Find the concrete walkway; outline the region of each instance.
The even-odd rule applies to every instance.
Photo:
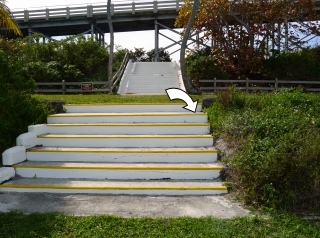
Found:
[[[166,95],[166,89],[171,88],[179,88],[185,91],[185,89],[181,75],[180,70],[180,66],[175,62],[134,62],[134,63],[130,61],[127,66],[123,76],[121,80],[120,85],[118,90],[118,94],[123,95]]]
[[[249,214],[249,211],[244,209],[237,203],[231,202],[224,196],[133,196],[117,196],[95,195],[52,194],[42,193],[2,193],[0,196],[0,212],[20,211],[26,214],[35,213],[48,213],[53,212],[62,213],[68,215],[82,216],[95,215],[115,215],[127,218],[132,217],[166,217],[164,218],[187,216],[194,217],[211,216],[221,218],[230,218],[238,216],[245,216]]]

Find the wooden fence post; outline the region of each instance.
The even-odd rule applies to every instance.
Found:
[[[65,94],[66,90],[65,80],[62,80],[62,90],[63,96]]]
[[[217,85],[216,86],[217,82],[217,78],[214,78],[214,93],[218,92],[217,91],[216,87]]]
[[[275,90],[278,90],[278,78],[275,78]]]
[[[249,89],[249,80],[247,76],[246,81],[246,93],[248,93]]]

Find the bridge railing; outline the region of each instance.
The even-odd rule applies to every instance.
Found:
[[[67,19],[81,16],[81,17],[85,16],[90,17],[105,15],[107,14],[107,4],[103,5],[90,5],[73,7],[53,8],[55,7],[50,8],[30,10],[12,11],[14,18],[18,21],[22,21],[27,22],[31,20],[48,20],[56,18],[63,18]],[[133,2],[123,3],[119,3],[112,4],[111,9],[112,16],[113,15],[124,13],[129,13],[134,14],[140,12],[145,12],[156,13],[160,11],[169,10],[174,10],[179,11],[180,7],[183,3],[183,0],[170,0],[164,1],[160,0],[160,1]]]

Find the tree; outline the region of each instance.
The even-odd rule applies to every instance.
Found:
[[[189,77],[193,84],[199,87],[199,80],[202,79],[211,79],[215,78],[222,79],[227,79],[231,76],[226,73],[221,71],[220,67],[216,65],[216,59],[212,53],[210,47],[206,47],[208,48],[204,48],[197,50],[197,51],[187,55],[186,62],[187,72]]]
[[[213,44],[212,49],[219,65],[226,71],[230,72],[239,77],[246,77],[261,72],[261,61],[281,51],[290,51],[297,48],[301,48],[304,42],[301,38],[301,34],[319,34],[317,27],[317,23],[312,21],[315,17],[314,4],[312,0],[237,0],[230,1],[217,0],[201,0],[199,9],[192,30],[204,32],[203,40],[212,40]],[[186,27],[191,12],[192,0],[186,0],[186,4],[182,6],[175,25]]]
[[[186,66],[185,57],[186,52],[187,42],[189,38],[191,30],[199,5],[199,0],[194,0],[193,3],[188,22],[186,27],[185,30],[181,44],[180,57],[180,65],[182,78],[187,92],[196,94],[200,92],[194,87],[187,74],[187,70]]]
[[[164,50],[163,50],[162,46],[160,49],[159,47],[158,56],[158,62],[170,62],[173,60],[170,57],[169,52]],[[153,49],[149,50],[151,51],[146,52],[147,58],[147,60],[151,62],[152,61],[154,61],[155,55],[155,50]]]
[[[138,62],[153,62],[154,60],[155,50],[153,49],[147,52],[142,48],[134,48],[134,51],[130,51],[130,58]],[[159,62],[171,62],[171,59],[168,51],[163,50],[163,48],[159,48],[159,53],[158,59],[159,57]]]
[[[3,0],[0,0],[0,27],[4,27],[7,31],[7,33],[17,35],[19,36],[22,35],[22,34],[18,26],[11,13],[10,9],[6,6],[5,2],[7,1]]]

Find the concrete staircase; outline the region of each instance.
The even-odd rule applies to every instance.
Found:
[[[217,151],[212,147],[213,139],[209,132],[209,127],[206,114],[200,112],[192,113],[182,109],[182,105],[173,104],[161,105],[102,105],[98,105],[65,105],[67,113],[57,114],[48,117],[48,124],[31,126],[28,133],[23,134],[17,138],[17,146],[3,153],[3,164],[14,168],[15,172],[14,178],[0,185],[0,192],[38,192],[63,193],[127,194],[134,195],[212,195],[228,193],[219,178],[222,167],[217,162]]]

